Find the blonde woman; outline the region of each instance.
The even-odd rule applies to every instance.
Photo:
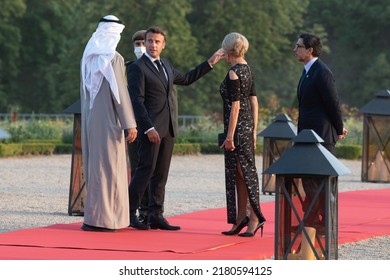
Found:
[[[220,92],[223,102],[224,124],[224,131],[226,137],[221,146],[225,151],[225,176],[227,207],[227,222],[234,225],[229,231],[221,232],[225,235],[237,235],[243,237],[253,237],[260,228],[263,234],[263,227],[266,220],[261,211],[259,197],[259,181],[255,163],[256,130],[258,117],[258,104],[253,75],[251,69],[244,56],[248,49],[249,45],[248,40],[241,34],[235,32],[227,34],[222,43],[222,47],[226,61],[231,67],[228,72],[220,87]],[[244,227],[247,227],[246,232],[240,233]]]

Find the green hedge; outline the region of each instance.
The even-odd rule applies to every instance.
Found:
[[[200,145],[200,152],[203,154],[223,154],[223,149],[219,148],[217,144],[211,143],[205,143]],[[175,145],[177,145],[176,143]]]
[[[338,146],[336,145],[334,152],[334,153],[337,158],[350,159],[352,160],[361,159],[362,155],[362,146],[360,145],[342,145]]]
[[[8,143],[10,144],[0,143],[0,157],[7,157],[27,155],[40,155],[63,154],[68,154],[72,153],[72,144],[59,143],[56,141],[45,141],[31,140],[24,143]],[[213,143],[176,143],[174,146],[174,155],[181,155],[214,154],[223,154],[223,149],[219,148],[217,144]],[[338,158],[354,160],[360,159],[362,155],[362,147],[359,145],[341,145],[335,147],[335,156]],[[262,144],[258,143],[255,151],[256,155],[261,155],[263,151]]]
[[[6,144],[0,143],[0,157],[9,157],[22,155],[23,147],[23,145],[14,143]]]
[[[51,143],[25,143],[23,144],[22,145],[22,149],[23,155],[49,155],[53,154],[55,148],[55,144]]]
[[[180,144],[175,144],[174,147],[173,154],[178,155],[183,155],[196,154],[200,154],[201,150],[201,145],[199,144],[195,144],[184,143]]]
[[[54,154],[71,154],[73,150],[73,146],[72,144],[68,144],[60,143],[55,145]]]
[[[8,157],[30,155],[41,155],[62,154],[67,154],[72,152],[72,145],[70,144],[55,143],[50,141],[46,142],[38,143],[34,143],[30,141],[25,143],[12,143],[8,144],[0,143],[0,157]]]

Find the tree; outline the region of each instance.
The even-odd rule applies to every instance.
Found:
[[[292,101],[295,97],[296,84],[300,74],[300,67],[294,58],[292,51],[297,33],[303,23],[302,16],[309,1],[291,0],[287,6],[283,0],[269,1],[261,1],[251,0],[233,1],[207,0],[197,1],[192,1],[194,9],[189,18],[195,34],[202,46],[210,46],[206,50],[212,47],[218,48],[226,34],[233,32],[238,32],[246,36],[250,44],[247,59],[255,74],[256,80],[256,85],[260,106],[266,105],[269,96],[274,95],[278,97],[283,106],[291,106]],[[221,110],[220,96],[215,92],[219,90],[215,86],[210,95],[200,101],[210,112]],[[218,72],[207,82],[218,86],[227,72],[228,66],[222,62],[215,68]]]
[[[385,52],[382,52],[373,57],[373,60],[371,64],[363,73],[363,79],[365,82],[363,85],[362,92],[366,93],[364,97],[361,101],[362,105],[373,99],[375,94],[380,91],[386,89],[390,89],[389,76],[390,78],[390,59]]]
[[[132,33],[140,29],[146,29],[151,26],[156,25],[164,28],[167,32],[167,43],[162,55],[170,60],[176,69],[185,72],[191,69],[203,61],[211,55],[214,50],[208,50],[209,52],[206,57],[199,56],[199,44],[197,39],[192,33],[191,25],[187,18],[192,9],[190,1],[184,0],[167,0],[163,1],[155,0],[147,0],[141,4],[130,1],[127,3],[120,2],[121,11],[129,11],[129,13],[124,13],[120,16],[126,20],[125,38],[129,38],[120,41],[118,48],[121,53],[129,54],[133,60],[132,46],[130,40]],[[204,111],[203,104],[196,103],[196,96],[200,96],[205,93],[202,78],[193,85],[189,86],[176,86],[179,104],[179,114],[200,114]]]
[[[319,22],[325,29],[328,34],[328,42],[331,52],[323,55],[323,59],[327,61],[334,72],[342,101],[351,106],[355,106],[360,107],[368,100],[372,98],[373,93],[380,91],[386,84],[389,88],[389,77],[385,74],[388,70],[388,60],[390,56],[390,3],[386,0],[355,1],[341,0],[330,0],[326,1],[316,0],[311,0],[306,19],[306,25],[309,26]],[[384,67],[377,67],[380,65]]]
[[[77,19],[72,16],[76,14],[80,4],[79,0],[60,1],[52,0],[48,0],[43,3],[35,1],[28,1],[26,13],[19,23],[20,28],[22,32],[22,40],[23,48],[21,52],[21,57],[22,63],[20,67],[20,73],[18,77],[19,84],[16,92],[18,100],[25,112],[44,112],[48,113],[61,112],[66,107],[63,103],[64,97],[69,89],[73,89],[72,82],[68,78],[73,76],[69,74],[69,61],[77,60],[81,57],[68,57],[79,38],[77,33],[80,27],[76,25]]]
[[[0,51],[1,55],[0,60],[0,111],[7,111],[9,106],[17,106],[19,105],[14,93],[18,84],[16,78],[18,74],[19,70],[18,66],[19,62],[21,45],[21,33],[19,28],[16,24],[17,19],[23,16],[26,8],[24,0],[2,0],[0,12]]]

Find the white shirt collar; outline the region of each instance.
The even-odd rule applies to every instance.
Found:
[[[146,52],[145,51],[145,55],[149,58],[151,62],[154,62],[156,60],[160,60],[160,57],[156,58],[156,59],[152,57]]]
[[[308,73],[310,69],[313,64],[318,58],[319,57],[315,57],[308,62],[308,63],[304,65],[304,67],[306,71],[306,73]]]

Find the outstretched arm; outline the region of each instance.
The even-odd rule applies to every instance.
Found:
[[[214,53],[207,61],[205,61],[191,70],[185,73],[176,70],[173,66],[169,64],[169,61],[165,60],[164,59],[164,64],[167,68],[168,64],[172,70],[173,76],[173,83],[179,85],[190,85],[209,72],[213,69],[212,65],[216,63],[222,58],[224,54],[223,49],[220,49]]]

